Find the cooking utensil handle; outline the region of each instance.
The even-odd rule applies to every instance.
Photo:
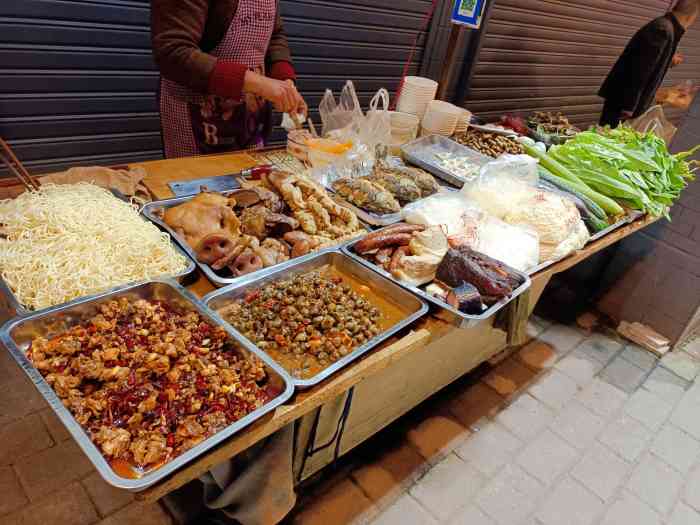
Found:
[[[271,173],[273,169],[273,166],[268,164],[269,165],[262,165],[258,166],[248,169],[242,171],[241,176],[246,179],[253,180],[260,180],[262,176]]]

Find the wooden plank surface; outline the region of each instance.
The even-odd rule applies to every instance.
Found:
[[[255,159],[246,153],[232,153],[234,154],[200,156],[187,158],[153,161],[131,164],[130,166],[144,168],[148,174],[143,182],[157,200],[175,197],[168,185],[168,182],[179,181],[233,174],[256,165]]]

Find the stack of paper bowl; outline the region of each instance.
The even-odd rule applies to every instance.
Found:
[[[407,76],[404,79],[396,109],[400,112],[412,114],[422,118],[430,101],[434,100],[438,87],[438,83],[428,78],[412,76]]]
[[[472,113],[466,109],[462,109],[462,111],[456,125],[454,133],[459,135],[464,134],[467,130],[471,121]]]
[[[421,124],[423,130],[422,135],[436,134],[446,136],[450,136],[454,134],[457,123],[461,116],[463,108],[458,107],[450,103],[438,100],[434,100],[429,103]]]

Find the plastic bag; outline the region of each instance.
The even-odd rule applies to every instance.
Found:
[[[652,107],[643,114],[637,118],[627,123],[635,130],[643,133],[652,132],[665,141],[669,146],[678,129],[667,120],[661,105],[657,105]]]
[[[319,111],[323,126],[322,132],[322,136],[327,137],[331,132],[351,127],[355,124],[358,117],[363,117],[362,110],[352,81],[347,81],[342,90],[337,104],[332,91],[327,89],[319,105]]]
[[[445,193],[438,193],[426,198],[407,205],[403,208],[402,214],[405,221],[411,224],[417,224],[427,226],[441,226],[448,237],[457,235],[476,236],[476,229],[483,212],[458,192],[447,192]]]
[[[376,145],[380,144],[387,145],[391,144],[391,117],[389,112],[390,96],[387,90],[382,87],[371,100],[369,109],[364,119],[364,122],[358,122],[358,126],[360,130],[360,139],[371,151],[375,150]]]
[[[481,168],[479,175],[475,180],[464,185],[461,191],[463,195],[486,212],[500,219],[519,206],[519,202],[528,198],[536,187],[539,180],[537,160],[527,155],[503,155],[496,160],[489,162]]]
[[[477,242],[471,247],[477,251],[483,253],[516,269],[524,272],[538,265],[540,261],[540,245],[538,233],[526,227],[510,225],[492,216],[484,215],[479,223],[477,235]]]

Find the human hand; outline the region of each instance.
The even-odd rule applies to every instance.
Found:
[[[271,102],[277,111],[289,113],[296,111],[300,104],[303,104],[303,100],[293,84],[269,78],[251,71],[247,71],[245,77],[243,90],[259,96],[266,100]]]
[[[684,63],[684,58],[683,54],[679,53],[675,53],[672,59],[672,67],[676,67]]]
[[[298,96],[298,105],[296,111],[297,114],[303,114],[305,117],[308,116],[308,107],[305,101],[301,96],[296,89],[295,83],[290,79],[285,81],[292,86],[293,86]]]

